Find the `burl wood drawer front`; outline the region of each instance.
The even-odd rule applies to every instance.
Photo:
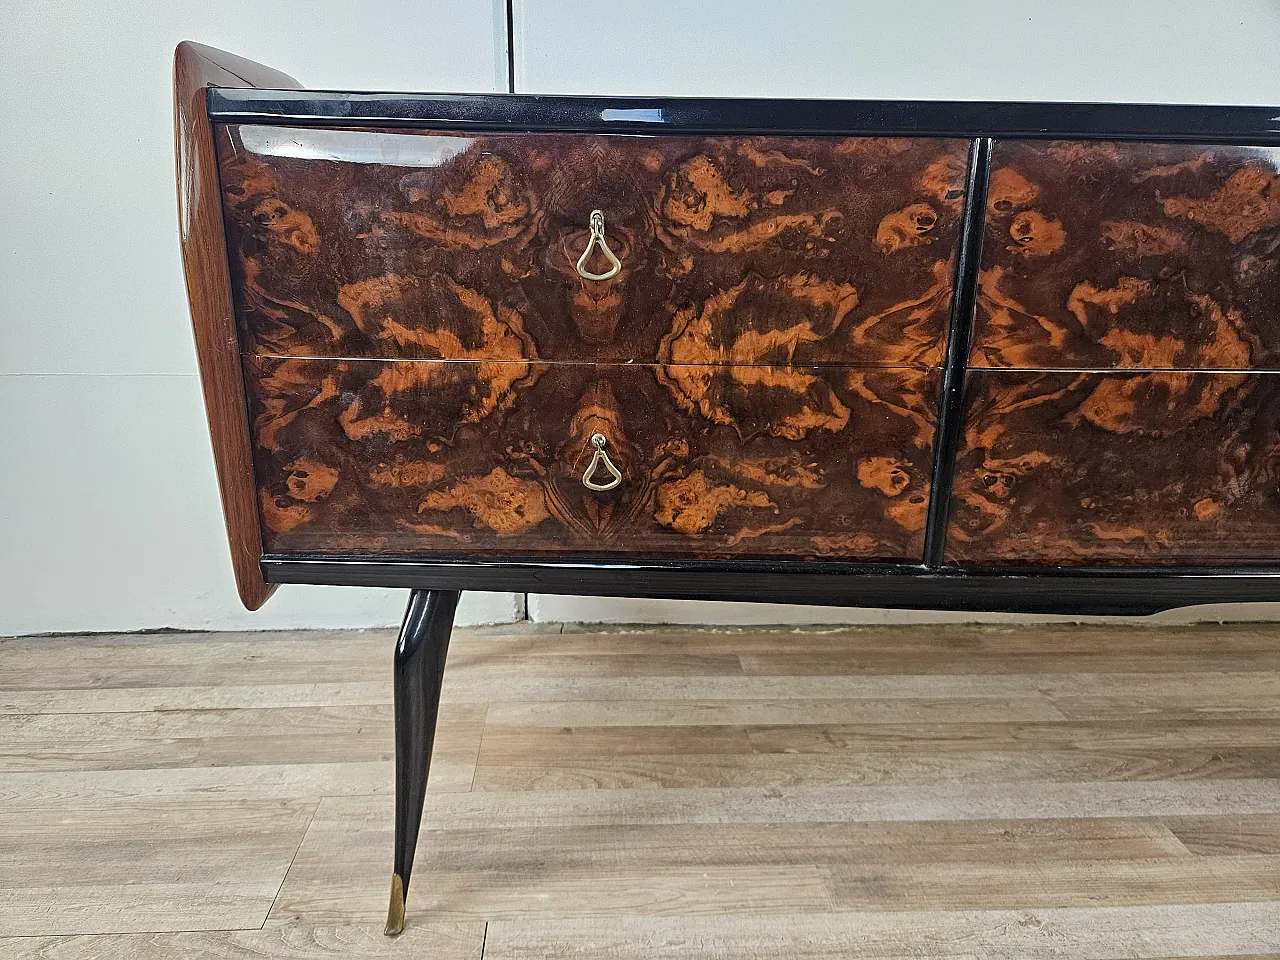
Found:
[[[226,224],[242,343],[260,355],[487,360],[549,360],[747,364],[937,365],[942,362],[964,198],[969,144],[963,140],[436,133],[421,131],[295,129],[249,125],[219,127],[217,134]],[[591,242],[590,218],[597,208],[604,216],[603,236],[622,266],[608,281],[583,279],[575,264]],[[585,269],[605,274],[610,264],[597,248]]]
[[[267,553],[462,555],[611,555],[706,558],[765,557],[919,561],[922,557],[940,372],[890,369],[729,367],[247,358],[264,543]],[[582,483],[597,433],[606,439],[604,451],[623,479],[616,489],[594,493]],[[599,485],[611,479],[603,464],[591,477]]]
[[[994,145],[971,365],[1012,368],[1277,369],[1280,361],[1280,148],[1141,143],[1003,142]]]
[[[1125,564],[1245,564],[1280,560],[1280,374],[1156,372],[1146,374],[989,371],[971,371],[966,386],[967,420],[953,487],[947,553],[949,562],[970,564],[1028,562],[1070,565]]]

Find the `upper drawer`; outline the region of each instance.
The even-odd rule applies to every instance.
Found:
[[[1214,369],[1280,368],[1280,149],[1176,144],[1002,141],[994,145],[971,366],[1040,369],[1073,368]]]
[[[440,359],[521,359],[731,364],[938,365],[943,358],[967,173],[967,140],[811,137],[724,137],[561,134],[480,134],[235,125],[219,127],[217,137],[233,282],[245,350],[262,355]],[[592,211],[603,213],[603,239],[621,266],[612,279],[584,279],[576,264],[591,242]],[[597,246],[583,270],[605,275],[611,264]]]

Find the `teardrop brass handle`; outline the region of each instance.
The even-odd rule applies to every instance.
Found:
[[[597,209],[592,211],[589,218],[590,239],[588,245],[576,263],[576,269],[579,275],[588,280],[601,281],[611,279],[621,271],[621,263],[609,247],[604,236],[605,221],[603,212]],[[611,267],[606,273],[596,274],[591,272],[585,267],[593,251],[598,246],[602,255],[611,263]]]
[[[622,474],[612,462],[604,450],[607,441],[605,436],[599,433],[594,433],[591,438],[591,443],[595,448],[595,452],[582,478],[583,485],[592,491],[606,491],[611,490],[618,486],[623,480]],[[591,478],[601,466],[610,475],[610,479],[605,483],[598,483]]]

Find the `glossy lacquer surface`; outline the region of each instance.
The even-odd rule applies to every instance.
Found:
[[[1278,369],[1280,359],[1280,148],[1156,143],[998,141],[994,145],[971,365],[1013,368]]]
[[[947,559],[959,563],[1016,562],[1082,565],[1105,563],[1198,565],[1273,562],[1280,553],[1280,374],[1203,372],[1097,373],[1001,371],[970,371],[966,392],[967,422],[954,481]]]
[[[872,368],[592,364],[588,363],[388,361],[248,358],[264,540],[269,553],[552,556],[631,554],[650,557],[816,557],[919,561],[923,551],[939,371]],[[612,491],[594,493],[581,483],[598,432],[624,481]]]
[[[217,89],[209,97],[210,117],[219,122],[274,122],[326,127],[399,126],[431,129],[606,132],[640,134],[713,132],[724,135],[754,135],[762,132],[875,137],[919,137],[1155,140],[1203,143],[1280,143],[1280,107],[1067,102],[862,100],[721,98],[594,97],[517,94],[364,93],[345,91]]]
[[[487,360],[611,361],[708,364],[933,366],[942,363],[963,206],[969,143],[964,140],[459,133],[401,130],[336,130],[237,125],[218,128],[225,215],[244,346],[259,355]],[[622,263],[621,273],[606,282],[582,279],[574,265],[589,243],[588,217],[595,208],[604,212],[606,241]],[[600,274],[608,264],[597,256],[588,269]]]

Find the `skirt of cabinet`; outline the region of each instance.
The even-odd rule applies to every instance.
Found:
[[[1280,549],[1280,374],[1238,372],[1055,372],[970,370],[967,376],[964,429],[954,477],[946,551],[946,562],[957,564],[1150,565],[1232,565],[1276,562]]]
[[[933,369],[280,359],[249,358],[245,361],[252,411],[255,464],[265,552],[272,554],[448,556],[629,556],[659,558],[760,558],[919,562],[923,554],[941,373]]]

